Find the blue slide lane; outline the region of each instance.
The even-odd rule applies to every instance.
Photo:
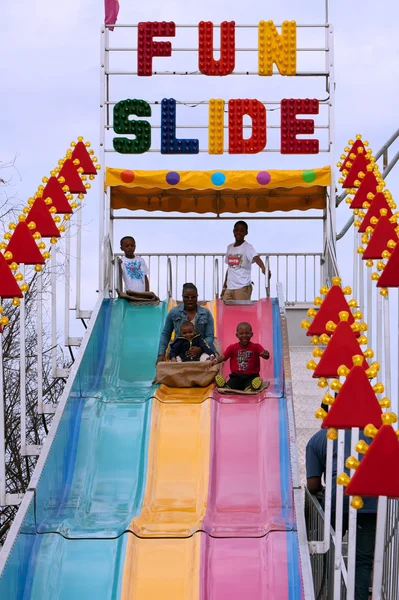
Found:
[[[70,600],[87,599],[106,600],[119,597],[127,533],[123,535],[132,519],[140,511],[146,482],[147,458],[155,366],[159,336],[167,311],[167,302],[156,306],[133,307],[121,300],[111,301],[103,302],[36,490],[35,506],[30,506],[0,581],[0,598],[15,600]]]

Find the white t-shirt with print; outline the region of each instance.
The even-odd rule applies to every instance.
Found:
[[[239,289],[251,284],[251,268],[253,260],[258,254],[252,245],[245,241],[241,245],[237,246],[230,244],[227,248],[225,259],[225,263],[228,265],[227,288],[230,289]]]
[[[136,254],[134,258],[121,257],[122,275],[126,290],[137,292],[145,292],[145,277],[149,272],[148,268],[143,258]]]

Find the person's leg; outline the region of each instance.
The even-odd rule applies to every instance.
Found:
[[[247,386],[250,379],[248,376],[240,374],[230,374],[230,377],[225,386],[231,389],[244,391]]]
[[[256,391],[260,389],[263,383],[263,381],[259,374],[255,374],[257,375],[252,375],[248,377],[247,382],[245,389],[245,391]]]
[[[223,301],[231,301],[236,299],[235,296],[235,291],[237,290],[230,289],[226,289],[223,296]]]
[[[235,290],[235,300],[249,300],[251,299],[252,289],[252,285],[247,285],[249,286],[245,286],[242,288]]]
[[[355,600],[369,600],[369,589],[371,582],[371,578],[373,566],[375,544],[376,524],[376,514],[360,513],[357,516],[356,558]]]

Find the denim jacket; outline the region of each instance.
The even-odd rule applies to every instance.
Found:
[[[163,330],[161,334],[158,352],[158,355],[165,355],[173,330],[177,338],[180,334],[180,329],[182,322],[188,320],[183,303],[171,309],[167,316]],[[197,309],[197,313],[195,317],[195,326],[196,332],[200,334],[209,345],[214,353],[217,353],[213,344],[214,338],[214,322],[213,317],[209,309],[203,307],[198,304]]]

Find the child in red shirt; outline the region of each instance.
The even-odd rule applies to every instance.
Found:
[[[248,391],[257,391],[262,385],[262,380],[259,375],[260,367],[260,358],[269,359],[270,353],[259,344],[250,342],[253,335],[251,324],[244,322],[238,324],[236,331],[236,336],[239,342],[228,346],[223,355],[212,360],[212,364],[217,364],[229,359],[231,371],[229,380],[226,382],[223,376],[217,375],[215,379],[218,387],[224,387],[237,390]]]

